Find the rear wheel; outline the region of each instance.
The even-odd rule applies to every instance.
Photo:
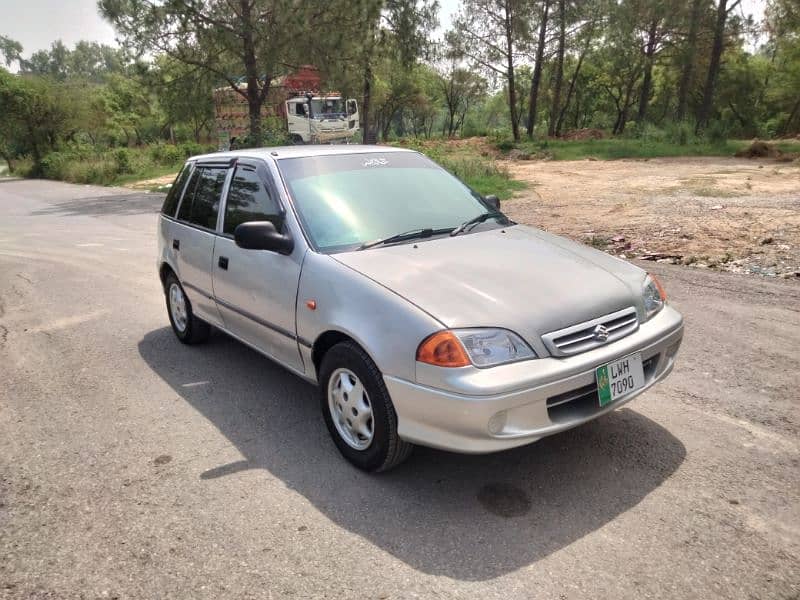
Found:
[[[304,145],[305,143],[302,137],[298,134],[292,134],[290,138],[293,145]]]
[[[168,314],[173,331],[180,341],[187,344],[194,344],[206,341],[210,333],[210,325],[196,317],[193,313],[190,302],[177,278],[173,273],[169,273],[165,280],[165,291]]]
[[[380,372],[372,360],[359,346],[352,342],[342,342],[332,347],[325,355],[321,364],[319,381],[321,407],[326,424],[334,441],[342,455],[358,468],[373,472],[386,471],[403,462],[411,453],[413,445],[401,440],[397,433],[397,416]]]

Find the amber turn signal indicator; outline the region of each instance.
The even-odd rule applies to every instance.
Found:
[[[430,336],[423,341],[418,348],[416,357],[417,361],[442,367],[459,367],[468,366],[471,362],[463,346],[456,336],[451,331],[440,331]]]
[[[648,273],[648,274],[654,283],[660,295],[663,302],[667,302],[667,294],[665,289],[658,278],[652,273]]]
[[[316,310],[317,305],[315,300],[306,300],[305,303],[308,309],[314,311],[312,310]]]

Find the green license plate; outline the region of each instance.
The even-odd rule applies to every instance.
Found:
[[[601,366],[596,369],[596,376],[598,391],[599,403],[601,407],[605,406],[644,387],[645,382],[644,377],[641,354],[636,353]]]

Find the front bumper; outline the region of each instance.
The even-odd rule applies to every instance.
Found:
[[[422,379],[429,381],[436,378],[430,369],[440,371],[440,384],[434,387],[389,376],[383,376],[398,416],[398,434],[406,441],[447,450],[469,453],[487,453],[523,445],[584,423],[623,405],[667,376],[672,369],[683,335],[683,319],[677,311],[667,306],[649,321],[641,325],[637,331],[614,343],[567,358],[545,358],[486,369],[442,369],[426,366]],[[641,352],[645,374],[645,387],[601,408],[597,399],[594,371],[597,367],[635,352]]]

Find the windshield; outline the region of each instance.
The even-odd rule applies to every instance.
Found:
[[[376,153],[355,154],[282,159],[278,163],[305,231],[316,248],[324,252],[351,250],[365,243],[417,229],[451,229],[489,210],[479,196],[456,178],[428,159],[416,153]]]
[[[343,100],[340,98],[326,98],[322,99],[311,99],[311,106],[313,115],[318,118],[346,116],[345,106]]]

